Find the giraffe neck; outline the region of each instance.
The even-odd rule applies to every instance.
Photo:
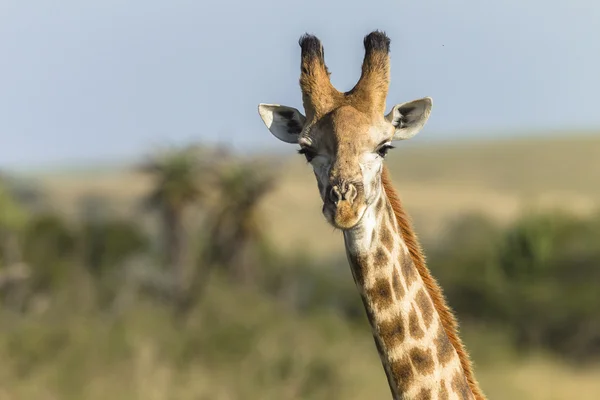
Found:
[[[394,399],[474,399],[469,387],[456,350],[451,344],[429,294],[404,242],[393,210],[385,191],[381,190],[379,197],[369,208],[357,226],[344,232],[346,251],[356,285],[361,296],[372,330],[374,338]]]

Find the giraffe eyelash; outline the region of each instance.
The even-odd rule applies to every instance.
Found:
[[[304,147],[303,147],[297,151],[299,152],[297,153],[304,155],[307,161],[308,162],[309,162],[316,156],[316,152],[314,150]]]
[[[395,148],[396,147],[392,145],[388,143],[389,144],[384,144],[378,147],[376,151],[379,156],[383,158],[387,155],[388,150]]]

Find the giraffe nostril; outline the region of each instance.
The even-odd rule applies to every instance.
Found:
[[[329,197],[332,202],[337,205],[339,202],[344,200],[350,203],[354,203],[353,202],[357,196],[357,190],[356,186],[350,183],[342,183],[344,184],[332,186],[329,192]]]
[[[343,199],[342,193],[340,191],[338,185],[334,186],[330,189],[329,194],[330,200],[335,204],[336,204],[341,200]]]
[[[345,199],[351,203],[356,199],[357,195],[357,190],[355,186],[353,184],[349,183],[347,186],[347,190],[345,194]]]

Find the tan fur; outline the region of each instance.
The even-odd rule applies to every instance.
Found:
[[[303,97],[303,103],[308,121],[315,121],[330,112],[344,105],[349,105],[362,112],[373,115],[381,115],[385,112],[386,100],[390,79],[390,68],[389,55],[387,49],[373,48],[367,44],[368,35],[365,39],[365,56],[363,61],[361,77],[353,89],[345,93],[340,92],[332,86],[330,79],[330,74],[325,63],[323,47],[316,37],[314,42],[308,41],[307,46],[302,46],[300,85]]]
[[[390,80],[390,69],[389,54],[381,51],[366,52],[362,67],[362,73],[358,82],[352,90],[345,94],[348,102],[358,109],[364,112],[376,115],[382,115],[385,111],[386,101]]]
[[[431,274],[426,265],[425,259],[419,242],[413,229],[410,219],[402,207],[401,201],[392,184],[388,169],[384,165],[381,178],[384,190],[391,204],[404,240],[414,264],[417,269],[434,304],[434,306],[440,318],[445,331],[452,345],[456,350],[460,360],[462,368],[470,388],[477,400],[485,400],[486,398],[482,392],[474,376],[470,358],[457,332],[457,322],[453,313],[446,302],[441,288]]]
[[[343,96],[339,91],[334,88],[330,81],[330,74],[325,63],[324,56],[324,51],[320,42],[315,38],[311,40],[310,36],[307,40],[303,37],[301,40],[302,51],[301,58],[301,67],[300,84],[305,112],[308,121],[313,121],[318,119],[337,106]],[[305,39],[305,45],[302,46],[302,39]]]

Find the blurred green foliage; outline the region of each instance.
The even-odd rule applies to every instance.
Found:
[[[600,353],[600,259],[600,217],[582,218],[562,213],[543,213],[530,212],[502,230],[480,216],[465,216],[450,226],[444,240],[429,252],[429,263],[440,281],[451,304],[463,318],[507,327],[515,345],[522,349],[541,347],[557,352],[565,357],[580,358],[597,357]]]
[[[36,290],[44,291],[58,284],[66,279],[66,275],[72,263],[77,244],[76,234],[60,216],[49,212],[33,216],[26,228],[23,250],[24,260],[33,272],[33,285]]]

